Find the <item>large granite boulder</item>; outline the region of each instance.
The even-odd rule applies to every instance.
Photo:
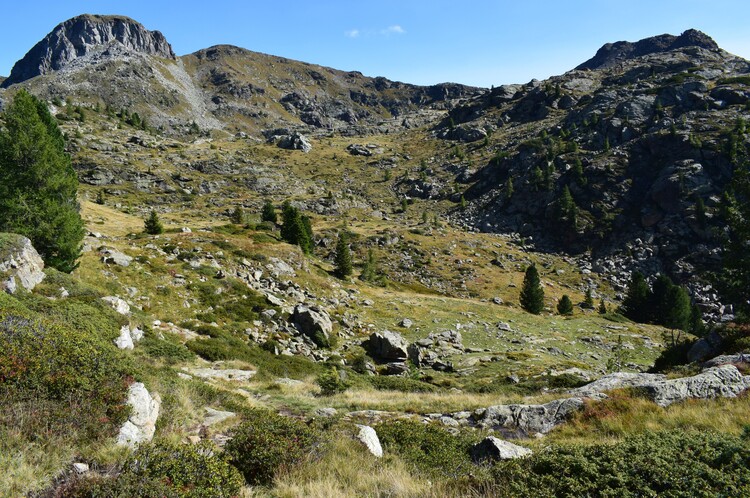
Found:
[[[555,400],[542,405],[523,405],[519,404],[491,406],[487,408],[482,408],[475,411],[472,416],[477,426],[494,430],[502,430],[521,433],[521,435],[545,434],[568,419],[574,413],[584,407],[584,399],[578,397]]]
[[[661,381],[642,386],[646,393],[659,405],[665,407],[673,403],[683,401],[687,399],[710,399],[720,397],[734,398],[750,387],[750,376],[743,376],[734,365],[723,365],[707,369],[696,376]]]
[[[131,413],[128,419],[121,428],[117,440],[117,444],[133,447],[143,442],[148,442],[153,438],[161,404],[161,397],[157,394],[151,395],[148,391],[143,383],[138,382],[131,385],[128,391],[128,396],[127,403],[131,408]]]
[[[383,450],[376,431],[372,427],[358,424],[359,431],[356,437],[367,449],[372,455],[379,458],[383,456]]]
[[[309,307],[301,305],[297,305],[294,309],[292,320],[294,324],[300,332],[310,338],[318,347],[330,347],[330,337],[333,328],[331,318],[323,309]]]
[[[20,235],[1,233],[0,238],[0,289],[12,294],[18,290],[19,286],[30,291],[45,278],[43,260],[31,243],[29,239]]]
[[[390,360],[401,361],[405,360],[408,356],[407,349],[407,343],[401,335],[395,332],[384,330],[386,331],[372,333],[369,338],[364,344],[365,348],[372,357],[379,360],[390,361]]]
[[[532,455],[532,450],[500,439],[493,436],[489,436],[475,445],[469,450],[473,461],[477,463],[482,463],[488,461],[506,460],[526,457]]]

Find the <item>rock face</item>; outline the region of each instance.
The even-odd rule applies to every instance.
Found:
[[[379,458],[383,456],[383,451],[377,433],[372,427],[364,425],[357,425],[359,432],[356,437],[368,450],[373,455]]]
[[[407,343],[399,333],[386,330],[382,332],[375,332],[371,334],[368,341],[366,341],[365,346],[369,353],[375,358],[381,360],[404,360],[408,357],[407,348]]]
[[[488,461],[504,460],[521,458],[532,455],[532,450],[497,438],[493,436],[488,436],[482,441],[473,446],[470,450],[472,459],[477,463]]]
[[[678,36],[666,34],[647,38],[634,43],[623,41],[606,44],[599,49],[594,57],[580,65],[575,69],[595,69],[612,66],[625,59],[638,57],[659,52],[664,52],[684,47],[695,46],[711,50],[719,48],[714,40],[702,32],[690,29]]]
[[[125,445],[133,447],[140,443],[150,441],[153,437],[155,430],[155,425],[158,419],[161,402],[160,396],[156,393],[152,396],[145,387],[143,383],[134,383],[129,387],[127,403],[131,408],[131,414],[129,418],[121,428],[117,441],[119,445]]]
[[[710,399],[720,397],[726,397],[733,398],[750,387],[750,376],[743,376],[734,365],[722,365],[722,366],[710,368],[699,374],[691,377],[667,380],[643,386],[648,395],[659,405],[665,407],[673,403],[690,399]]]
[[[589,396],[614,389],[641,386],[661,381],[666,380],[666,376],[662,374],[632,373],[625,372],[617,372],[605,376],[595,381],[578,388],[568,391],[575,396]]]
[[[0,289],[12,294],[16,292],[19,285],[27,290],[31,290],[44,279],[44,262],[33,246],[28,238],[14,234],[0,234]]]
[[[2,83],[4,87],[61,69],[74,60],[112,43],[116,43],[134,51],[163,58],[175,59],[175,55],[165,37],[159,31],[149,31],[139,23],[127,17],[118,16],[82,15],[63,22],[37,44],[19,61],[14,66],[9,77]]]
[[[493,406],[476,410],[472,416],[477,426],[488,429],[504,431],[520,431],[521,435],[546,434],[558,425],[566,421],[571,414],[583,408],[585,399],[576,397],[551,401],[543,405],[522,405],[518,404]]]
[[[318,347],[328,347],[330,344],[330,335],[332,332],[332,323],[328,314],[323,310],[311,308],[301,305],[296,305],[292,318],[293,322],[300,332],[310,338]]]

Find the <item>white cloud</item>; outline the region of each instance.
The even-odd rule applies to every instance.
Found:
[[[383,30],[381,30],[381,34],[387,35],[394,34],[404,34],[407,32],[399,25],[393,25]]]
[[[401,35],[406,34],[406,30],[401,26],[396,24],[383,29],[376,30],[370,29],[361,30],[359,29],[352,29],[344,32],[344,35],[349,38],[369,37],[376,36],[382,36]]]

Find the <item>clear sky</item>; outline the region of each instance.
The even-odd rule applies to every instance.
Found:
[[[563,73],[591,57],[602,44],[622,40],[634,41],[649,36],[665,33],[678,34],[689,28],[700,29],[714,38],[725,50],[750,59],[750,0],[513,0],[349,0],[283,1],[195,0],[169,1],[151,0],[30,0],[2,2],[0,21],[0,74],[7,76],[13,64],[57,24],[80,13],[119,14],[130,16],[151,29],[163,32],[179,56],[218,44],[233,44],[252,50],[346,70],[358,70],[369,76],[379,76],[420,85],[449,81],[486,87],[508,83],[522,83]]]

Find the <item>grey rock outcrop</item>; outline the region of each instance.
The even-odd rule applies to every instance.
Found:
[[[521,458],[532,455],[532,450],[500,439],[493,436],[489,436],[475,445],[469,451],[474,462],[479,463],[490,461],[504,460]]]
[[[44,262],[28,238],[14,234],[0,234],[0,289],[12,294],[16,292],[19,285],[27,290],[31,290],[44,279]]]
[[[131,408],[131,413],[129,418],[121,428],[116,442],[121,445],[125,445],[133,447],[140,443],[149,441],[153,438],[161,404],[161,397],[156,393],[150,394],[143,383],[138,382],[131,385],[128,391],[128,396],[127,403]]]
[[[330,344],[330,337],[333,328],[330,317],[324,310],[317,308],[313,308],[301,305],[297,305],[294,309],[292,320],[294,324],[300,332],[310,338],[318,347],[328,347]]]
[[[130,315],[130,307],[128,303],[122,299],[118,297],[114,296],[107,296],[102,298],[102,300],[109,304],[117,313],[124,315]]]
[[[112,264],[124,267],[128,267],[132,261],[134,259],[119,251],[112,249],[105,249],[101,251],[102,256],[101,261],[106,264]]]
[[[710,368],[695,376],[668,380],[642,386],[646,393],[659,405],[665,407],[671,404],[689,399],[710,399],[720,397],[733,398],[750,387],[750,376],[743,376],[734,365],[723,365],[716,367]]]
[[[574,413],[584,407],[584,398],[574,397],[554,401],[541,405],[524,405],[518,404],[493,406],[476,410],[472,416],[475,425],[483,428],[502,431],[520,432],[521,435],[546,434],[558,425],[565,422]]]
[[[720,347],[723,341],[720,335],[716,331],[712,331],[705,337],[701,338],[692,345],[687,354],[688,361],[693,362],[699,362],[716,355],[720,351]]]
[[[364,343],[365,347],[370,354],[375,358],[381,360],[404,360],[408,357],[407,348],[407,343],[401,335],[395,332],[386,330],[381,332],[375,332],[370,335],[369,340]]]
[[[723,355],[717,356],[705,362],[702,366],[705,368],[709,368],[723,365],[728,364],[733,364],[750,363],[750,354],[746,353],[737,353],[739,354],[727,355]]]
[[[589,396],[606,391],[622,388],[641,386],[661,381],[666,380],[666,376],[661,374],[635,373],[623,372],[617,372],[605,376],[595,381],[578,388],[569,391],[569,393],[575,396]]]
[[[379,458],[383,456],[383,450],[376,431],[371,426],[361,425],[357,424],[359,431],[356,437],[368,450],[374,456]]]
[[[293,133],[289,135],[283,136],[277,142],[278,147],[290,150],[300,150],[305,153],[307,153],[311,151],[313,147],[306,136],[299,133]]]
[[[162,58],[175,59],[175,55],[165,37],[159,31],[149,31],[139,23],[127,17],[119,16],[81,15],[59,24],[42,40],[38,43],[20,60],[14,66],[9,77],[2,84],[3,88],[37,76],[60,70],[72,61],[110,44],[115,43],[133,51]]]

